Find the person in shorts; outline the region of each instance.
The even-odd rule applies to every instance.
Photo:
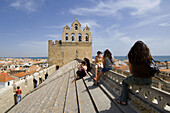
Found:
[[[102,62],[103,58],[102,53],[103,52],[99,51],[98,50],[97,55],[95,58],[95,78],[94,79],[98,78],[97,77],[97,72],[99,68],[103,68],[103,63]]]
[[[106,50],[105,51],[103,57],[103,66],[104,66],[101,70],[99,74],[96,79],[95,84],[96,85],[100,79],[101,76],[106,72],[113,69],[113,59],[112,54],[108,49]]]

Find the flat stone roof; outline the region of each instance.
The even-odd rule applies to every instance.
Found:
[[[92,76],[87,76],[82,79],[77,80],[74,84],[70,82],[74,79],[75,73],[77,70],[77,65],[76,61],[74,61],[62,67],[54,73],[45,81],[41,84],[18,104],[12,108],[9,112],[10,113],[19,113],[17,112],[26,113],[51,113],[49,112],[56,113],[65,113],[63,112],[70,113],[122,113],[127,112],[131,113],[135,113],[135,111],[127,105],[128,106],[125,106],[117,105],[114,99],[117,98],[115,94],[111,94],[108,90],[106,86],[101,82],[100,83],[100,87],[98,86],[94,86]],[[108,96],[109,93],[112,96]]]

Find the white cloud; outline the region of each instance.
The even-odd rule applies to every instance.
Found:
[[[102,16],[106,15],[110,16],[111,15],[115,15],[117,12],[122,10],[123,9],[128,9],[126,8],[132,9],[130,13],[132,15],[138,15],[145,14],[149,12],[154,12],[159,10],[160,9],[159,6],[161,2],[161,0],[120,0],[116,1],[112,0],[106,0],[105,2],[101,1],[100,0],[97,4],[96,2],[96,6],[89,8],[82,8],[70,9],[70,11],[72,14],[81,15],[93,14]]]
[[[158,25],[160,26],[166,27],[170,26],[170,23],[166,22],[167,23],[162,23]]]
[[[32,12],[37,12],[37,8],[43,4],[44,2],[44,0],[13,0],[15,1],[11,3],[10,6],[16,8],[16,9],[20,9]]]
[[[135,40],[134,40],[129,37],[123,37],[118,39],[120,40],[120,41],[126,44],[131,44],[135,42]]]
[[[157,22],[162,21],[162,20],[170,17],[170,14],[166,14],[164,15],[154,16],[150,18],[146,18],[145,20],[139,22],[132,27],[136,27],[134,28],[139,27],[140,27],[151,24]]]
[[[86,25],[90,28],[99,27],[101,27],[96,21],[92,20],[83,20],[79,22],[81,23],[81,25],[83,28],[87,26]]]

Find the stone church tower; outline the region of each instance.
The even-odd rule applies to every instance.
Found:
[[[67,24],[64,28],[63,32],[61,36],[61,40],[54,40],[56,41],[49,40],[48,43],[48,56],[49,64],[50,66],[54,64],[55,64],[60,67],[64,65],[77,58],[82,59],[86,57],[87,58],[91,61],[92,61],[92,36],[90,30],[90,29],[87,25],[82,31],[81,26],[81,25],[78,21],[76,17],[76,19],[71,25],[71,29]]]

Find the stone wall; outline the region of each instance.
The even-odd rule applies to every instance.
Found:
[[[10,86],[0,89],[0,113],[6,112],[8,110],[13,106],[15,105],[15,99],[14,97],[16,88],[18,87],[16,86],[20,86],[20,87],[22,91],[22,97],[24,97],[34,89],[33,79],[34,77],[37,81],[37,85],[39,85],[39,75],[41,76],[43,80],[45,80],[44,76],[47,71],[49,76],[56,71],[56,66],[54,65],[50,67],[46,69],[44,69],[40,71],[35,73],[23,80],[17,82],[12,85],[14,86]]]
[[[49,65],[53,65],[54,64],[60,67],[66,64],[67,64],[77,58],[82,59],[85,57],[87,57],[91,62],[92,60],[92,35],[90,31],[90,29],[87,25],[84,29],[81,29],[81,25],[76,18],[76,20],[71,24],[71,28],[66,25],[63,30],[63,32],[61,36],[61,40],[57,40],[54,42],[51,40],[48,41],[48,51]],[[75,40],[72,40],[73,39]],[[80,39],[82,40],[79,40]],[[87,39],[89,40],[86,40]]]
[[[51,40],[49,40],[48,45],[48,51],[49,65],[53,65],[54,64],[60,67],[72,61],[77,58],[82,59],[85,57],[87,57],[91,62],[92,60],[92,42],[62,42],[61,44],[57,41],[55,41],[55,43]]]

